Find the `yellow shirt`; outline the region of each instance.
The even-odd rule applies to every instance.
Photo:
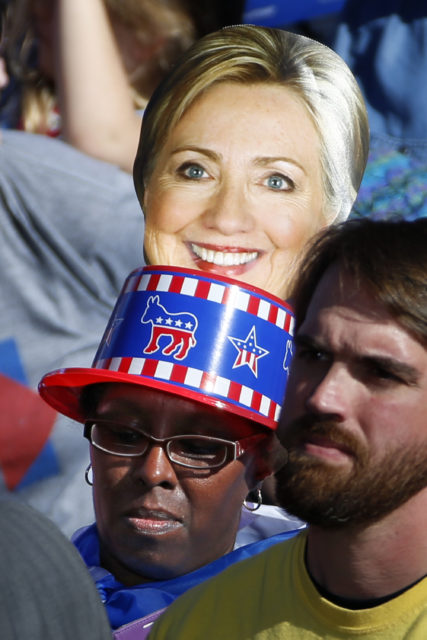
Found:
[[[316,640],[330,640],[356,638],[375,640],[427,640],[427,577],[399,596],[379,606],[361,610],[350,610],[335,605],[320,595],[313,584],[305,568],[304,555],[306,531],[294,538],[281,543],[254,557],[236,564],[217,576],[189,591],[177,600],[153,626],[148,640]]]

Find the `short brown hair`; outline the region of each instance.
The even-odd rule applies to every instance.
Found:
[[[410,334],[427,348],[427,218],[411,222],[403,220],[382,222],[362,219],[354,220],[331,227],[318,234],[309,243],[299,265],[298,274],[292,288],[291,298],[296,317],[296,331],[303,322],[316,287],[326,270],[334,263],[342,267],[342,273],[349,274],[354,277],[354,287],[365,287]]]

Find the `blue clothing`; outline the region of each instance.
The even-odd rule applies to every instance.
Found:
[[[427,10],[425,2],[417,0],[372,0],[368,3],[357,0],[348,0],[332,46],[349,65],[360,85],[366,101],[371,129],[376,135],[393,137],[414,144],[414,153],[419,153],[418,157],[427,159]]]
[[[390,138],[382,139],[378,136],[372,136],[368,162],[359,192],[349,218],[369,217],[375,220],[402,218],[410,221],[423,217],[427,217],[427,161],[418,160],[409,152],[399,150],[399,142]]]
[[[96,523],[75,533],[73,541],[90,571],[102,600],[105,604],[112,628],[116,629],[135,620],[169,605],[181,594],[238,561],[254,555],[273,545],[296,535],[300,529],[301,523],[295,519],[285,518],[282,522],[282,532],[242,546],[201,568],[173,579],[148,583],[127,587],[115,579],[111,573],[100,567],[99,540]]]
[[[371,144],[368,164],[358,197],[354,207],[353,217],[369,216],[375,219],[402,217],[409,220],[427,216],[427,5],[419,0],[373,0],[364,3],[359,0],[347,0],[343,14],[332,42],[328,43],[350,66],[361,88],[367,107],[371,132]]]

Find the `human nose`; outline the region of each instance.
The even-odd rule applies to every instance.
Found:
[[[140,480],[148,487],[162,486],[166,488],[173,488],[177,483],[177,479],[173,465],[167,456],[166,452],[162,446],[157,444],[153,444],[148,446],[147,450],[144,454],[133,459],[134,465],[134,474],[136,478]]]
[[[322,415],[327,415],[337,420],[344,420],[348,415],[352,403],[351,382],[350,376],[343,365],[334,362],[319,380],[314,382],[306,396],[306,407],[310,412]]]
[[[205,225],[209,228],[220,232],[221,234],[230,236],[241,233],[246,233],[252,230],[255,225],[255,220],[249,199],[245,193],[245,187],[238,183],[232,183],[229,181],[224,181],[216,192],[209,201],[204,217]]]

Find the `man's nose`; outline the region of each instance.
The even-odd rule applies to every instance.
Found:
[[[351,408],[353,388],[351,377],[345,367],[339,363],[333,363],[321,379],[313,384],[307,395],[305,403],[308,410],[314,413],[333,416],[335,419],[344,420],[348,415]]]

